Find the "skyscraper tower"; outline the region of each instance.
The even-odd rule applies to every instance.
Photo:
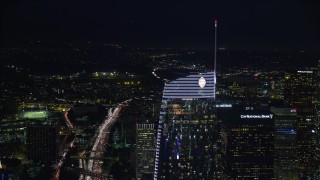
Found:
[[[221,179],[273,179],[274,175],[273,169],[274,163],[274,146],[273,148],[274,140],[274,119],[273,115],[270,111],[262,110],[256,110],[251,107],[247,108],[241,109],[234,109],[223,117],[222,124],[221,137],[222,145],[221,149],[222,159],[222,175]]]
[[[274,138],[274,173],[275,179],[290,180],[298,180],[297,162],[298,164],[297,153],[297,132],[296,128],[297,118],[297,114],[296,109],[292,108],[284,107],[271,107],[270,111],[274,114],[275,135]]]
[[[315,80],[315,75],[314,71],[306,70],[299,70],[297,71],[291,71],[285,73],[285,86],[284,97],[286,105],[294,107],[297,111],[297,147],[298,169],[299,175],[303,178],[311,177],[315,170],[315,159],[316,137],[316,123],[317,125],[315,104],[316,97]]]
[[[156,151],[154,173],[154,179],[213,179],[215,172],[215,161],[216,133],[214,128],[216,119],[215,112],[216,67],[216,45],[217,23],[215,19],[215,39],[214,62],[214,72],[196,73],[167,83],[164,88],[158,126],[157,134]]]
[[[316,113],[316,140],[315,157],[314,155],[315,161],[315,166],[316,168],[313,177],[315,179],[320,179],[320,59],[318,62],[318,67],[316,75],[316,103],[315,107]]]
[[[136,179],[139,180],[148,179],[152,178],[154,163],[155,143],[155,133],[154,124],[144,123],[140,123],[136,125],[136,159],[137,157],[136,166]]]
[[[185,78],[180,78],[165,85],[163,95],[157,135],[157,139],[155,165],[155,170],[154,179],[175,179],[179,178],[188,179],[212,179],[213,175],[213,164],[214,156],[213,152],[214,140],[214,120],[215,122],[214,97],[215,92],[214,85],[214,72],[209,72],[186,76]]]

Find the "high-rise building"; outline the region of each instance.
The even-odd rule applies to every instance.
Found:
[[[274,149],[273,145],[274,141],[274,124],[273,115],[271,112],[263,110],[255,110],[251,107],[246,110],[236,108],[226,114],[222,120],[221,135],[221,144],[222,166],[222,176],[220,179],[274,179],[273,167],[274,163],[273,158]]]
[[[292,108],[284,107],[271,107],[271,111],[274,115],[275,130],[274,145],[274,171],[275,179],[289,180],[293,180],[298,179],[298,175],[297,144],[297,132],[296,128],[297,118],[297,114],[296,109]]]
[[[51,164],[55,162],[57,158],[58,154],[58,147],[57,143],[58,137],[58,133],[56,125],[29,125],[27,128],[27,137],[26,139],[27,143],[27,147],[28,159],[33,161],[36,162],[44,164]]]
[[[320,59],[318,62],[318,67],[316,75],[316,81],[315,85],[316,89],[316,103],[315,107],[316,111],[316,140],[315,157],[314,155],[315,161],[315,171],[313,177],[315,179],[320,179]]]
[[[215,154],[217,133],[214,128],[216,119],[215,114],[215,72],[208,72],[206,73],[200,73],[192,74],[165,84],[163,94],[157,133],[156,152],[154,172],[154,179],[212,179],[215,175]]]
[[[257,93],[258,85],[259,81],[257,80],[255,76],[231,76],[229,77],[228,78],[229,85],[228,89],[230,94],[230,97],[232,97],[232,99],[236,100],[242,103],[253,104],[257,103],[257,99],[258,95]]]
[[[309,177],[313,175],[315,168],[315,159],[316,131],[316,124],[317,122],[315,106],[316,99],[315,78],[315,72],[310,70],[301,70],[297,71],[285,72],[285,81],[284,98],[286,105],[294,107],[297,111],[297,157],[299,162],[298,165],[299,177],[304,178]]]
[[[154,124],[137,124],[136,127],[136,179],[139,180],[150,179],[153,177],[155,148],[155,132]]]

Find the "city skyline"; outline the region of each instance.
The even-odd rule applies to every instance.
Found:
[[[47,179],[64,180],[121,179],[144,180],[155,179],[279,179],[284,180],[319,179],[320,175],[320,39],[320,2],[313,1],[291,0],[260,2],[214,2],[204,1],[200,2],[109,1],[89,2],[84,0],[58,1],[5,1],[0,3],[1,16],[0,21],[0,179]]]
[[[283,54],[275,52],[238,51],[230,57],[239,58],[252,57],[251,61],[239,61],[243,66],[236,66],[231,63],[223,63],[230,66],[218,66],[217,87],[214,86],[215,78],[214,72],[203,72],[213,66],[213,55],[188,50],[130,49],[113,44],[101,45],[88,43],[84,49],[75,45],[67,45],[69,48],[41,48],[42,43],[37,43],[36,48],[3,48],[1,54],[3,58],[1,82],[2,88],[0,107],[1,118],[0,141],[1,145],[0,156],[3,167],[11,167],[0,170],[4,177],[37,177],[50,180],[50,176],[59,179],[72,179],[100,177],[118,178],[148,177],[156,175],[158,179],[169,177],[190,177],[194,178],[219,177],[228,178],[236,175],[229,169],[236,168],[243,173],[247,171],[246,165],[237,166],[238,163],[250,164],[252,174],[240,174],[235,176],[269,177],[275,176],[308,177],[317,177],[319,173],[318,163],[314,157],[319,154],[311,148],[319,145],[315,138],[318,133],[318,100],[319,83],[318,78],[319,66],[307,67],[305,62],[308,52],[302,53],[289,51]],[[32,124],[49,124],[53,126],[57,123],[58,132],[56,141],[52,138],[37,138],[37,129],[32,130]],[[80,57],[81,63],[78,71],[62,74],[57,72],[53,74],[45,70],[45,74],[36,74],[37,65],[50,63],[56,67],[67,67],[76,69]],[[54,152],[42,155],[40,149],[46,151],[48,143],[59,147],[59,155],[55,155],[53,163],[46,166],[37,163],[37,158],[48,159]],[[270,58],[283,58],[295,66],[285,66],[276,60],[265,64],[258,60],[260,56],[266,60]],[[114,70],[108,71],[103,55],[95,52],[103,52],[114,58],[112,62]],[[264,168],[264,161],[250,161],[248,154],[253,154],[258,158],[263,155],[268,161],[268,167]],[[149,124],[155,129],[137,132],[137,124]],[[35,65],[34,69],[29,63],[16,63],[16,59],[32,58]],[[246,111],[229,118],[228,114],[238,106]],[[274,115],[269,112],[271,107],[286,108],[292,114],[283,114],[273,108]],[[131,67],[130,74],[122,68],[131,65],[135,67],[144,66],[145,71],[139,71]],[[233,51],[222,50],[219,62]],[[277,152],[277,156],[269,156],[273,149]],[[241,124],[227,125],[233,121],[241,122]],[[265,134],[256,128],[264,129],[269,127]],[[296,64],[291,60],[299,60],[303,65]],[[287,162],[293,165],[289,169],[285,168]],[[276,120],[265,124],[267,118]],[[237,156],[244,156],[248,163]],[[87,70],[92,62],[97,63]],[[228,159],[229,154],[233,154],[234,158]],[[270,143],[274,143],[274,148],[270,147]],[[151,159],[153,151],[155,159]],[[93,61],[97,58],[103,61]],[[119,114],[118,107],[122,109]],[[39,149],[34,155],[35,149]]]

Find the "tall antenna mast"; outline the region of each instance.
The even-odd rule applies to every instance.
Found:
[[[213,137],[214,139],[218,140],[219,138],[217,126],[218,126],[217,109],[217,105],[216,90],[217,84],[216,86],[217,68],[216,62],[217,48],[217,24],[218,22],[216,18],[214,21],[215,26],[214,49],[214,97],[213,101],[214,105],[214,124],[212,132],[214,134]],[[218,153],[217,152],[218,145],[217,141],[214,145],[214,154]],[[219,168],[215,167],[214,167],[213,171],[215,171]],[[216,156],[217,155],[214,155],[214,159]]]
[[[214,20],[215,26],[215,31],[214,46],[214,91],[216,92],[216,86],[217,70],[216,58],[217,54],[217,25],[218,21],[216,19]],[[215,101],[216,103],[216,94],[215,92],[214,95]]]

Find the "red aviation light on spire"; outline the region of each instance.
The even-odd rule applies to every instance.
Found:
[[[214,20],[215,26],[216,28],[217,26],[218,20]]]

